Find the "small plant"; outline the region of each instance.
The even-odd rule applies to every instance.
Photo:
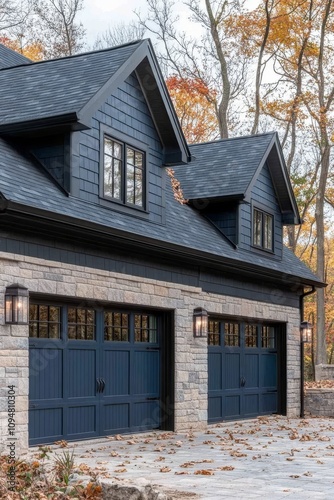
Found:
[[[74,466],[74,448],[71,452],[65,449],[61,455],[56,455],[55,460],[55,465],[57,474],[61,482],[68,486],[70,476],[73,472]]]

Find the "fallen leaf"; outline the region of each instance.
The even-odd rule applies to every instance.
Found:
[[[113,472],[118,473],[123,473],[127,472],[127,469],[125,468],[120,468],[122,469],[117,469]]]
[[[165,473],[170,472],[171,470],[171,468],[170,468],[166,466],[166,467],[161,468],[160,471],[160,472]]]
[[[193,473],[196,475],[214,475],[214,472],[210,469],[205,469],[207,470],[203,469],[205,470],[198,470]]]
[[[218,470],[227,471],[231,471],[235,469],[235,467],[231,466],[221,466],[223,467],[218,467]]]

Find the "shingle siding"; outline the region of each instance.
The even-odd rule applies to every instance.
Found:
[[[92,129],[87,131],[77,133],[79,138],[79,195],[82,199],[95,203],[99,203],[99,183],[100,135],[101,124],[109,127],[113,130],[131,137],[144,144],[147,149],[148,201],[149,220],[159,223],[163,221],[163,197],[162,192],[163,182],[162,178],[164,174],[162,166],[163,154],[161,143],[145,99],[136,76],[132,74],[125,81],[108,99],[95,114],[92,120]],[[114,205],[110,200],[110,208],[120,208]],[[131,138],[129,142],[131,146]]]

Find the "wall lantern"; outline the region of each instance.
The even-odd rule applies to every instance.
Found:
[[[300,326],[301,338],[301,342],[306,343],[310,343],[312,340],[312,335],[313,325],[307,321],[303,321]]]
[[[208,314],[206,310],[202,308],[198,308],[194,309],[193,317],[194,331],[194,337],[206,337],[208,332]]]
[[[15,283],[7,287],[5,291],[5,324],[15,324],[17,325],[21,324],[28,324],[28,312],[29,296],[29,292],[27,288],[17,283]]]

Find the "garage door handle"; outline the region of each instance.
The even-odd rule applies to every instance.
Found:
[[[241,387],[244,387],[246,383],[246,381],[245,377],[241,377],[241,379],[240,383]]]
[[[96,379],[97,387],[97,391],[95,392],[99,393],[103,391],[101,391],[102,386],[102,382],[101,378],[97,378],[99,379]]]
[[[105,388],[106,383],[104,379],[101,379],[101,391],[99,392],[103,393]]]

